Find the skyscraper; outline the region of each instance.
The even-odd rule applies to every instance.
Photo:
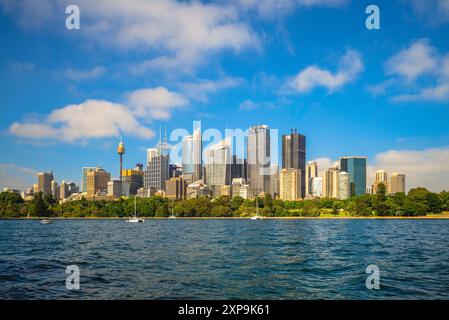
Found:
[[[401,192],[405,192],[405,178],[406,178],[405,174],[403,174],[395,172],[390,175],[390,180],[389,193],[392,194],[398,193]]]
[[[301,198],[304,198],[306,195],[306,138],[304,135],[297,133],[297,129],[292,129],[290,135],[282,135],[282,169],[297,169],[301,171]]]
[[[38,192],[42,192],[44,196],[45,195],[51,195],[52,193],[52,182],[54,179],[52,171],[48,171],[50,172],[41,172],[37,174],[38,180]]]
[[[231,184],[231,171],[230,173],[231,165],[231,140],[229,137],[215,144],[210,146],[205,150],[206,182],[208,186],[212,188]]]
[[[166,190],[167,188],[166,194],[167,198],[172,200],[185,199],[186,197],[187,188],[187,184],[185,180],[180,177],[174,177],[167,181],[166,186]]]
[[[306,166],[306,196],[313,196],[313,178],[318,177],[318,166],[317,162],[308,162]]]
[[[270,130],[268,126],[264,125],[257,125],[249,128],[247,148],[247,157],[248,167],[247,180],[250,187],[254,189],[255,196],[262,192],[268,193],[270,190],[270,181],[271,167],[270,158],[271,154],[270,145]]]
[[[343,171],[338,174],[339,192],[339,194],[338,195],[340,200],[348,199],[350,196],[350,189],[349,174],[346,172]]]
[[[155,188],[158,190],[165,190],[166,186],[166,182],[169,178],[169,155],[160,150],[157,152],[153,153],[147,164],[146,169],[144,173],[144,187],[147,189],[151,188]]]
[[[329,169],[323,173],[322,188],[322,196],[328,198],[339,198],[340,190],[339,175],[340,171],[338,168],[334,167]]]
[[[378,170],[375,175],[375,181],[373,185],[372,192],[373,194],[377,194],[378,189],[380,184],[383,184],[385,188],[385,190],[388,194],[389,186],[388,179],[388,175],[386,171],[382,170]]]
[[[120,162],[120,182],[122,179],[123,161],[123,154],[125,154],[125,148],[121,137],[121,140],[119,144],[118,143],[117,152],[119,154]]]
[[[364,195],[366,192],[366,175],[367,161],[367,157],[360,157],[353,156],[349,157],[340,157],[340,170],[349,173],[350,177],[351,195]]]
[[[98,167],[94,170],[96,171],[91,171],[87,173],[87,195],[88,197],[92,197],[101,194],[106,194],[108,190],[108,182],[110,179],[111,175],[103,169]]]
[[[243,178],[245,182],[247,179],[247,160],[245,159],[238,158],[237,155],[233,155],[232,157],[231,172],[231,180],[237,178]]]
[[[83,167],[82,170],[82,192],[85,193],[87,192],[87,175],[88,173],[96,170],[96,167]]]
[[[183,139],[182,150],[182,169],[183,175],[190,174],[194,174],[194,180],[198,180],[202,179],[202,145],[201,128],[196,128],[192,135],[185,136]]]
[[[301,183],[302,179],[301,178],[301,170],[297,169],[282,169],[280,176],[280,199],[293,201],[298,200],[302,198],[301,193],[302,188]]]

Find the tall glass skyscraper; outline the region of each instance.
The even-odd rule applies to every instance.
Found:
[[[350,195],[362,195],[366,194],[366,183],[367,157],[360,157],[353,156],[349,157],[340,157],[340,170],[349,173],[350,191]]]
[[[201,127],[194,130],[193,135],[186,136],[183,138],[182,151],[182,171],[183,175],[190,174],[194,174],[194,180],[200,180],[202,177],[202,146]]]
[[[232,142],[230,138],[227,138],[215,144],[208,147],[205,151],[206,180],[207,185],[214,187],[227,185],[231,185],[231,155],[230,157],[231,149],[231,142]]]
[[[301,198],[304,198],[306,195],[306,138],[304,135],[297,133],[297,129],[291,130],[291,134],[282,136],[282,169],[297,169],[301,171]]]
[[[270,130],[268,126],[264,125],[259,125],[250,127],[248,136],[247,151],[247,164],[248,170],[247,177],[248,183],[256,195],[262,192],[269,193],[270,189],[271,160],[270,155]]]

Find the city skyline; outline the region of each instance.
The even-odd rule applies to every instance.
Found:
[[[120,3],[109,4],[113,10],[106,10],[106,4],[77,1],[82,15],[80,30],[67,30],[64,23],[66,1],[44,0],[38,3],[28,0],[0,1],[0,41],[15,44],[0,52],[0,75],[2,116],[0,120],[0,142],[6,151],[0,155],[0,187],[29,185],[37,172],[53,169],[58,180],[81,181],[81,167],[101,165],[115,175],[119,171],[117,162],[108,155],[115,151],[117,141],[121,135],[127,140],[126,167],[142,161],[142,153],[150,146],[156,145],[161,124],[171,132],[177,128],[190,128],[191,120],[198,119],[211,128],[248,128],[255,123],[263,123],[285,134],[293,127],[308,137],[308,161],[318,160],[320,169],[347,155],[368,156],[368,182],[373,181],[376,170],[383,169],[389,172],[399,170],[407,175],[407,189],[422,185],[433,191],[446,190],[449,179],[448,86],[449,45],[446,40],[449,28],[447,13],[437,0],[418,6],[415,1],[377,1],[382,14],[380,30],[367,30],[365,24],[367,3],[355,1],[316,1],[301,2],[285,1],[285,6],[276,6],[274,1],[225,1],[220,3],[200,2],[196,5],[172,0],[152,3],[168,18],[156,20],[143,1],[137,0],[130,7]],[[159,36],[149,32],[133,33],[130,21],[135,21],[143,31],[158,26]],[[188,23],[194,16],[198,21],[199,33]],[[94,30],[95,25],[110,26],[105,30]]]

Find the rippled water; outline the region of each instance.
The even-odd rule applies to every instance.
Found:
[[[0,221],[0,299],[251,299],[449,299],[449,220],[265,220],[259,221],[239,220],[148,220],[141,224],[130,224],[120,220],[66,220],[43,226],[37,221]],[[66,265],[79,265],[81,273],[81,287],[79,291],[70,291],[65,288]],[[379,265],[381,290],[367,290],[365,267],[371,264]]]

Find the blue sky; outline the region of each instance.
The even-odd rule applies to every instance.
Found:
[[[81,167],[100,164],[113,173],[118,172],[118,159],[115,150],[119,137],[123,136],[126,148],[125,165],[132,168],[136,162],[145,162],[145,148],[154,146],[161,125],[170,131],[180,127],[191,131],[193,120],[201,120],[203,129],[247,128],[254,124],[266,124],[283,134],[294,128],[308,137],[307,160],[319,159],[321,170],[343,155],[367,155],[370,163],[369,176],[376,169],[406,172],[408,188],[421,185],[437,191],[449,188],[449,3],[443,0],[426,1],[404,0],[393,1],[289,0],[280,3],[274,0],[180,1],[109,1],[19,0],[0,0],[0,107],[0,140],[3,151],[0,155],[0,187],[9,186],[22,187],[33,182],[35,171],[53,169],[57,179],[80,181]],[[81,29],[68,31],[65,26],[67,4],[78,4],[81,14]],[[381,30],[367,30],[365,7],[375,3],[380,9]]]

